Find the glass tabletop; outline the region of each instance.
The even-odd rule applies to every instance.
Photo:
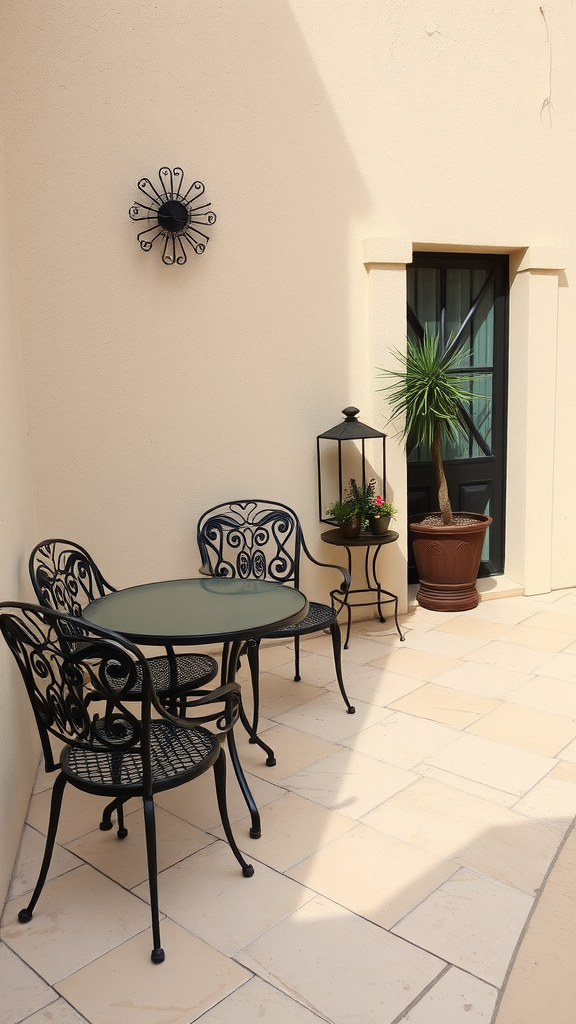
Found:
[[[117,632],[137,643],[181,645],[258,638],[279,628],[299,622],[307,614],[308,602],[304,595],[293,588],[266,581],[230,579],[216,577],[175,580],[152,583],[113,592],[89,604],[83,612],[83,618],[92,623]]]

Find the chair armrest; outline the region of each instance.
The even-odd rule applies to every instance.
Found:
[[[151,689],[151,703],[160,716],[174,724],[186,728],[193,729],[200,725],[214,723],[219,733],[226,733],[232,728],[239,716],[241,697],[241,689],[239,683],[229,683],[210,690],[198,690],[179,698],[179,705],[186,707],[187,717],[180,717],[172,714],[159,700],[155,690]],[[219,704],[224,706],[210,712],[189,716],[187,712]]]
[[[351,580],[350,575],[346,569],[342,566],[331,563],[327,563],[320,561],[313,556],[308,549],[303,537],[302,539],[302,548],[307,558],[319,567],[335,569],[341,573],[343,578],[341,585],[336,589],[341,593],[346,594],[350,588]]]

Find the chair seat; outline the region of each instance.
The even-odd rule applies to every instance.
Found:
[[[192,729],[181,727],[162,721],[153,721],[150,726],[150,742],[154,792],[170,788],[201,774],[215,763],[220,753],[220,739],[202,726]],[[137,753],[108,750],[99,751],[71,746],[63,747],[61,758],[62,770],[68,779],[79,788],[95,792],[101,787],[106,796],[112,791],[125,792],[127,797],[142,794],[142,761]]]
[[[334,609],[326,605],[313,602],[310,602],[308,612],[304,619],[296,624],[284,627],[277,631],[267,634],[267,638],[276,638],[311,632],[328,627],[331,623],[335,621],[336,615]]]
[[[208,655],[194,654],[176,654],[177,680],[176,688],[171,686],[170,667],[168,656],[158,656],[147,659],[153,684],[157,693],[162,693],[166,691],[176,692],[180,690],[193,689],[213,680],[218,673],[218,665],[215,659]]]

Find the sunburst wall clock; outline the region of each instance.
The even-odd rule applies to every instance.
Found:
[[[150,225],[137,235],[141,250],[149,252],[157,238],[163,240],[162,262],[168,265],[187,263],[186,242],[198,256],[203,253],[210,237],[199,228],[213,225],[216,221],[216,215],[210,208],[210,202],[202,201],[205,196],[204,184],[196,180],[184,191],[184,171],[180,168],[161,167],[158,173],[160,185],[159,189],[147,178],[139,179],[138,188],[147,201],[138,201],[129,208],[129,215],[133,221],[148,221]]]

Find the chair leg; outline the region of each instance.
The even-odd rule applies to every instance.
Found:
[[[253,699],[253,713],[252,724],[249,724],[242,702],[240,708],[240,717],[243,725],[249,736],[249,743],[257,744],[267,753],[266,766],[276,766],[275,752],[257,735],[257,729],[259,717],[259,648],[260,644],[259,640],[248,640],[245,646],[245,650],[250,668]]]
[[[247,863],[243,857],[236,843],[231,827],[227,808],[226,791],[226,763],[224,749],[221,748],[219,756],[213,766],[215,781],[218,804],[222,823],[228,842],[234,855],[242,868],[242,872],[245,877],[251,877],[254,873],[254,869],[253,865]]]
[[[273,749],[266,744],[253,730],[252,726],[248,720],[243,706],[241,702],[239,714],[241,723],[249,736],[249,742],[259,745],[262,750],[267,754],[266,763],[267,766],[275,766],[277,762],[276,761]]]
[[[294,652],[295,668],[294,681],[301,682],[300,669],[300,638],[298,635],[294,635]]]
[[[341,635],[340,628],[337,621],[334,621],[330,627],[332,639],[334,660],[339,688],[342,696],[347,707],[347,713],[351,714],[355,714],[355,707],[351,705],[346,693],[342,676],[341,653]]]
[[[53,785],[49,823],[43,860],[37,882],[28,906],[19,912],[18,919],[21,923],[26,923],[31,920],[34,908],[42,891],[47,875],[51,861],[59,819],[64,789],[67,781],[65,775],[61,772],[57,777]]]
[[[247,782],[239,759],[235,741],[233,729],[230,729],[227,734],[228,747],[233,767],[240,787],[251,816],[251,827],[249,833],[251,838],[256,839],[261,837],[261,824],[259,812]]]
[[[124,798],[116,798],[107,805],[104,810],[102,815],[102,819],[99,826],[100,830],[105,831],[111,830],[113,826],[112,816],[116,811],[117,815],[118,828],[117,832],[118,838],[123,839],[128,835],[128,831],[125,827],[124,823],[123,806],[126,801]]]
[[[153,940],[153,949],[151,955],[152,962],[156,964],[163,962],[166,957],[160,943],[159,909],[158,902],[157,863],[155,816],[153,798],[144,796],[143,801],[149,882]]]

